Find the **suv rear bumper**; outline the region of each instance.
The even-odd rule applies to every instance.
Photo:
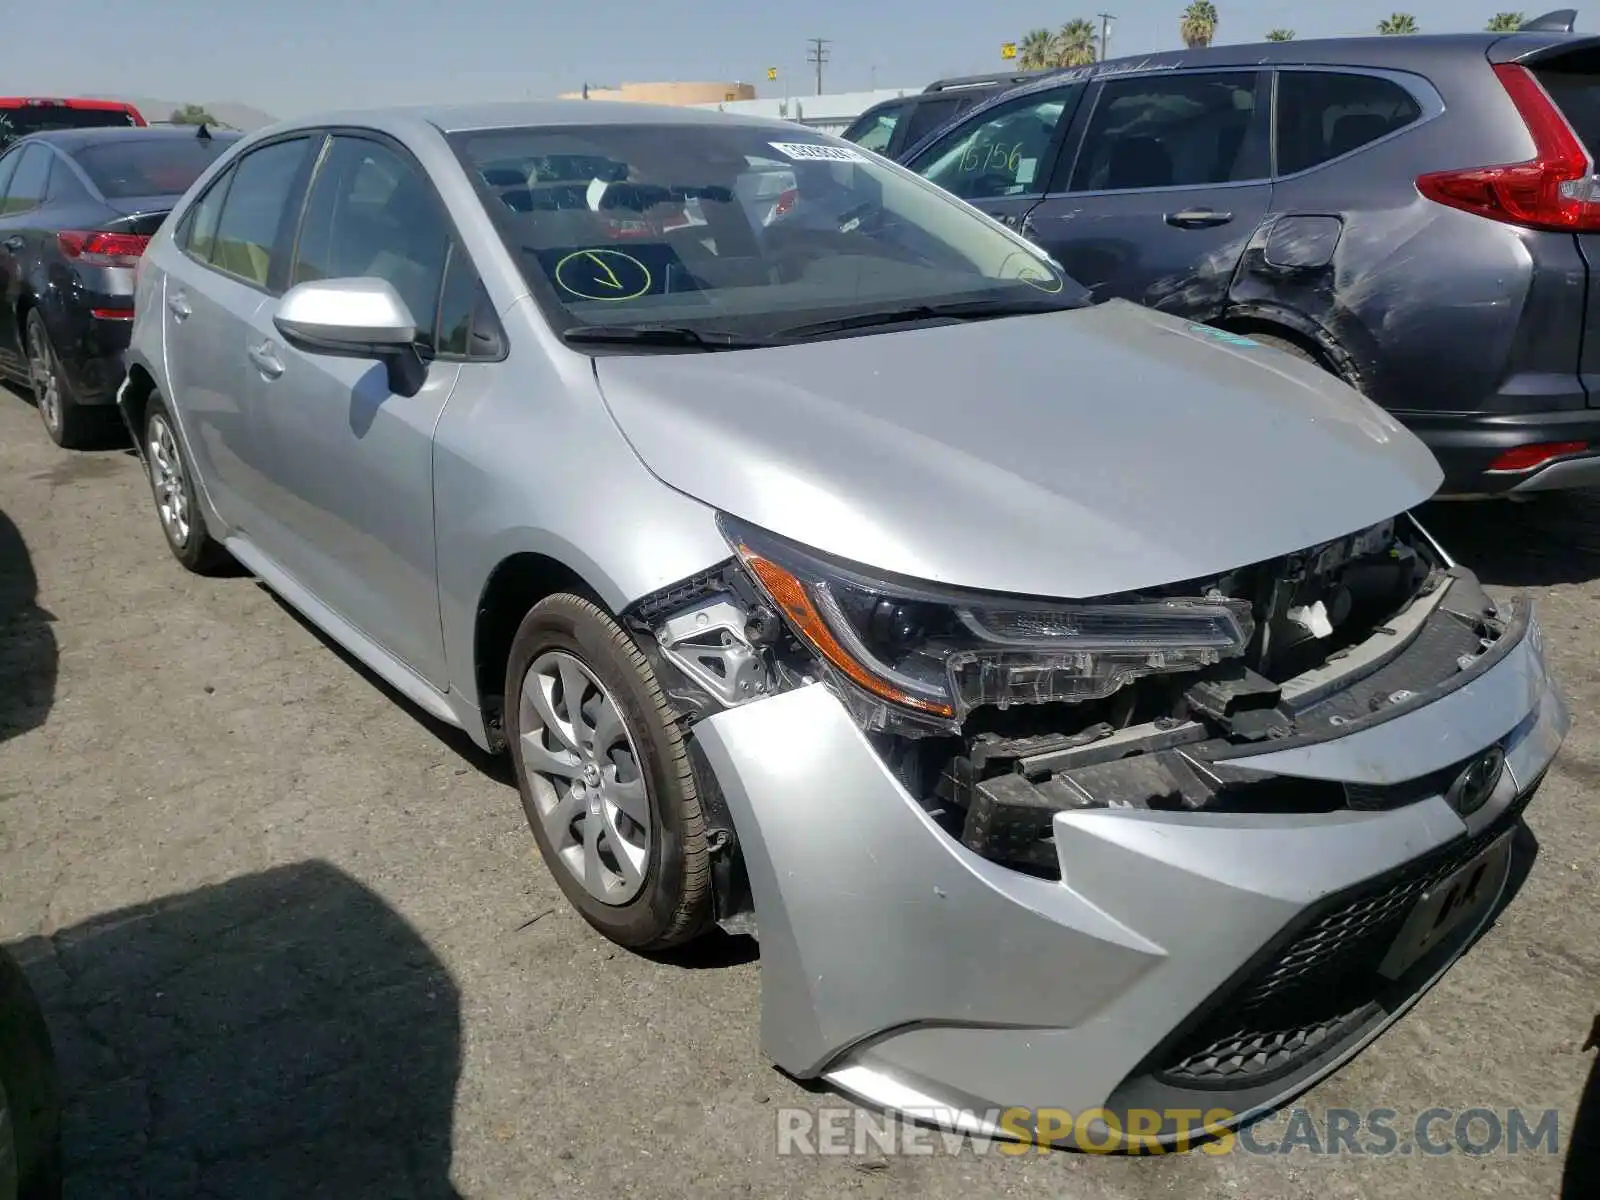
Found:
[[[1393,415],[1419,437],[1435,455],[1446,475],[1440,495],[1499,495],[1595,486],[1600,486],[1600,409],[1584,409],[1536,413],[1496,414],[1391,411]],[[1502,454],[1519,446],[1582,441],[1588,447],[1584,452],[1556,456],[1524,471],[1490,471],[1491,464]]]

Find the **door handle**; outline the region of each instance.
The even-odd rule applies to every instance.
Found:
[[[1180,228],[1195,229],[1219,226],[1231,222],[1234,214],[1227,212],[1219,212],[1208,209],[1191,209],[1167,214],[1164,219],[1170,225]]]
[[[275,379],[284,373],[284,364],[275,356],[275,348],[270,340],[256,347],[250,347],[247,351],[247,355],[258,370],[269,379]]]
[[[25,245],[25,239],[19,235],[13,235],[5,239],[4,246],[8,249],[14,251],[19,251],[23,249]]]
[[[169,310],[177,321],[181,321],[192,315],[192,310],[183,292],[176,292],[169,296],[166,302]]]

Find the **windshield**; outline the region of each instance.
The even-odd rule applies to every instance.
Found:
[[[205,139],[192,136],[179,137],[156,134],[147,138],[128,136],[82,148],[72,155],[104,197],[111,199],[163,195],[182,195],[235,138],[221,136]]]
[[[961,202],[883,159],[806,129],[727,123],[615,125],[463,133],[452,137],[457,153],[479,184],[505,243],[557,329],[642,326],[751,338],[797,336],[809,325],[916,308],[984,304],[989,315],[1080,306],[1088,295],[1041,252],[991,224]],[[924,311],[906,319],[938,317]]]
[[[138,125],[133,116],[127,109],[76,108],[58,104],[44,104],[0,108],[0,150],[19,138],[41,131],[108,127],[106,126],[129,127]]]

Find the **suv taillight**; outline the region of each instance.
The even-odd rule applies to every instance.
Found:
[[[149,236],[98,231],[69,231],[58,231],[57,240],[62,254],[68,259],[85,265],[119,267],[136,266],[150,240]]]
[[[1416,185],[1421,195],[1442,204],[1496,220],[1535,229],[1575,232],[1600,231],[1600,192],[1588,152],[1545,90],[1524,66],[1507,63],[1492,67],[1525,123],[1535,145],[1535,157],[1527,162],[1429,173],[1417,178]]]

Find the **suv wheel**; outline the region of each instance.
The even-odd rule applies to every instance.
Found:
[[[593,602],[573,594],[557,594],[539,603],[525,617],[513,642],[506,675],[506,731],[525,813],[546,863],[566,897],[597,930],[619,945],[642,950],[660,949],[687,941],[705,928],[710,905],[709,853],[700,803],[686,743],[649,664],[624,630]]]
[[[198,501],[193,476],[185,460],[173,420],[161,396],[152,392],[146,407],[143,449],[159,519],[168,544],[173,554],[184,567],[198,574],[213,574],[227,562],[227,552],[210,536]]]

